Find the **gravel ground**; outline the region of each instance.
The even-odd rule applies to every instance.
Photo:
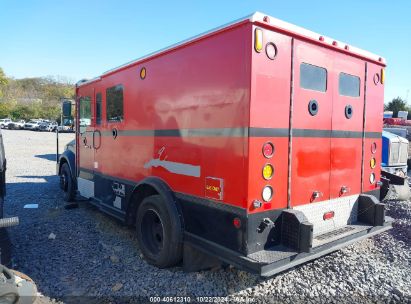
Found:
[[[55,134],[26,131],[3,130],[8,164],[5,215],[20,217],[20,225],[9,230],[14,247],[15,268],[25,273],[34,279],[40,292],[45,296],[69,303],[107,303],[149,301],[149,297],[160,296],[190,297],[191,302],[203,302],[220,300],[215,298],[195,298],[200,297],[220,297],[231,302],[268,303],[296,303],[300,302],[315,303],[346,302],[411,303],[411,203],[392,200],[387,201],[387,214],[395,219],[394,228],[388,232],[360,242],[324,257],[266,280],[233,268],[212,270],[195,273],[184,273],[180,267],[162,270],[148,265],[141,257],[133,230],[97,210],[85,202],[81,202],[78,209],[66,210],[58,186],[58,179],[55,175]],[[61,147],[73,138],[73,134],[61,134]],[[39,203],[39,209],[23,209],[24,204]],[[183,298],[170,300],[189,300]]]

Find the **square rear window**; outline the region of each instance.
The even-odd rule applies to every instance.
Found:
[[[308,89],[322,92],[326,92],[327,86],[327,70],[324,68],[305,63],[300,64],[300,86],[305,89]]]
[[[339,94],[343,96],[355,97],[359,97],[360,95],[360,78],[356,76],[351,75],[344,73],[340,73],[339,76]]]

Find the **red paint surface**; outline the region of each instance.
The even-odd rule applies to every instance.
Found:
[[[100,148],[96,150],[83,147],[82,138],[86,136],[89,143],[92,130],[110,133],[113,128],[123,131],[127,130],[241,128],[289,128],[291,79],[293,73],[294,83],[292,125],[294,129],[362,131],[364,95],[365,60],[304,40],[294,40],[294,71],[291,70],[292,39],[285,31],[277,32],[263,29],[264,46],[269,42],[276,44],[277,54],[274,60],[269,60],[264,51],[256,53],[253,45],[254,25],[244,22],[184,45],[132,64],[102,76],[101,79],[82,86],[78,90],[78,96],[90,96],[95,103],[95,94],[102,93],[102,124],[96,127],[94,106],[92,125],[86,129],[91,132],[77,138],[79,166],[111,176],[132,180],[137,182],[148,176],[156,176],[162,179],[175,191],[202,197],[206,196],[207,177],[221,178],[224,182],[224,194],[222,203],[245,208],[250,212],[259,212],[270,209],[286,208],[288,203],[288,164],[289,140],[288,136],[274,137],[204,136],[173,137],[133,136],[102,136]],[[345,186],[351,190],[346,195],[361,193],[361,168],[362,138],[310,138],[294,137],[292,141],[291,170],[291,206],[311,203],[313,191],[322,193],[315,201],[321,201],[340,196],[341,187]],[[381,132],[382,125],[383,86],[374,84],[373,75],[381,69],[379,65],[368,63],[367,79],[366,132]],[[319,92],[302,89],[299,85],[299,70],[302,62],[324,67],[328,72],[327,92]],[[106,89],[119,84],[124,85],[124,121],[119,123],[106,123]],[[202,167],[200,177],[187,176],[171,173],[161,167],[144,168],[144,164],[157,157],[163,148],[160,159]],[[357,98],[341,97],[338,93],[338,75],[340,71],[361,77],[361,96]],[[376,141],[378,146],[376,156],[378,169],[381,159],[381,139],[365,139],[363,191],[375,189],[375,185],[370,185],[368,179],[371,169],[367,166],[372,155],[370,145]],[[270,185],[274,191],[273,199],[258,209],[254,209],[251,202],[262,199],[261,195],[264,185]],[[262,175],[263,166],[269,162],[274,168],[273,179],[265,180]],[[274,153],[272,158],[265,158],[261,149],[266,142],[273,142]],[[312,117],[308,111],[308,103],[312,98],[319,102],[319,113]],[[344,107],[348,102],[354,107],[354,117],[348,121],[344,115]],[[140,79],[140,71],[143,66],[147,69],[147,76],[144,80]],[[379,181],[379,169],[373,171]],[[98,162],[98,168],[94,170],[94,161]]]

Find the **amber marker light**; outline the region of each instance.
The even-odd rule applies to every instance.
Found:
[[[263,47],[263,34],[262,30],[257,28],[256,30],[255,28],[255,35],[254,40],[255,38],[254,45],[255,51],[259,53],[262,51]]]
[[[263,168],[263,175],[264,179],[268,180],[272,178],[274,171],[274,169],[272,165],[270,164],[265,164]]]
[[[141,79],[145,79],[146,77],[146,69],[144,66],[142,69],[141,67],[140,73],[140,77]]]
[[[371,158],[370,162],[370,166],[373,170],[376,166],[376,159],[375,158]]]

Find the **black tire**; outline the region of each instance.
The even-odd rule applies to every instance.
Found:
[[[63,193],[63,197],[66,202],[72,202],[74,198],[75,194],[75,191],[74,184],[72,176],[71,171],[68,164],[64,163],[61,168],[60,173],[60,188],[62,189]]]
[[[136,223],[137,237],[140,249],[147,262],[160,268],[172,267],[182,260],[182,232],[180,219],[172,202],[165,202],[160,195],[153,195],[144,199],[138,209],[137,214]]]

